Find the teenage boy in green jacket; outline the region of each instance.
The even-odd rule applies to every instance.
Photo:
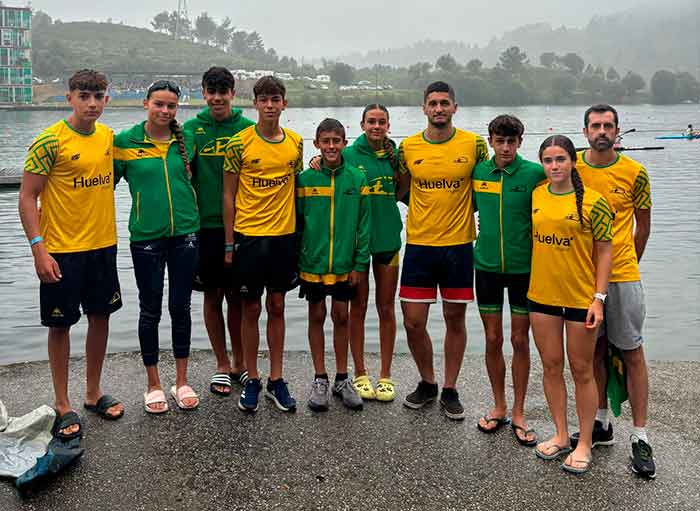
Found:
[[[224,148],[232,136],[255,123],[242,115],[241,110],[230,107],[235,94],[235,80],[230,71],[223,67],[212,67],[202,76],[202,93],[207,105],[197,116],[184,124],[184,130],[194,139],[194,157],[191,163],[193,188],[197,191],[201,228],[199,236],[200,244],[200,257],[193,288],[204,293],[203,308],[204,321],[217,364],[216,373],[211,377],[210,392],[224,396],[230,395],[233,383],[244,385],[248,377],[244,366],[241,339],[241,300],[231,289],[231,279],[224,265],[225,239],[222,206]],[[223,301],[225,296],[227,304],[227,320],[232,349],[232,361],[228,358],[226,346],[226,326],[223,313]]]
[[[476,424],[483,433],[493,433],[510,422],[517,442],[526,446],[535,446],[537,439],[535,432],[527,427],[524,412],[524,404],[530,369],[527,297],[530,275],[531,245],[531,195],[535,187],[547,178],[539,164],[525,160],[516,153],[522,142],[524,127],[520,120],[510,115],[499,115],[488,125],[489,143],[494,150],[494,157],[477,165],[472,174],[474,201],[479,214],[479,231],[474,250],[475,284],[477,301],[486,336],[486,365],[495,401],[494,407]],[[511,342],[513,350],[512,371],[514,400],[512,410],[512,422],[507,417],[507,406],[505,394],[505,363],[502,350],[503,342],[502,312],[505,288],[507,289],[511,315]]]
[[[335,119],[324,119],[317,128],[314,144],[322,153],[321,171],[309,169],[299,175],[297,183],[297,230],[300,234],[301,245],[299,258],[300,282],[300,296],[309,302],[309,339],[315,371],[308,402],[309,407],[316,411],[328,410],[330,382],[325,368],[324,329],[327,295],[332,297],[331,313],[336,361],[336,374],[331,393],[342,398],[343,404],[352,409],[362,409],[362,401],[348,376],[349,331],[348,327],[349,303],[362,274],[367,272],[369,264],[370,214],[369,192],[365,176],[361,171],[344,163],[341,152],[347,144],[343,125]]]

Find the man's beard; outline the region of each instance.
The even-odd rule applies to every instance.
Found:
[[[597,138],[592,141],[589,141],[592,148],[599,151],[606,151],[614,146],[614,140],[610,140],[609,138],[603,136]]]

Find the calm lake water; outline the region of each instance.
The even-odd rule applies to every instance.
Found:
[[[669,130],[681,129],[689,123],[700,125],[700,108],[696,105],[658,106],[641,105],[620,108],[621,129],[636,128],[637,132],[626,135],[624,146],[666,146],[665,150],[633,152],[629,155],[645,164],[651,176],[653,199],[652,234],[640,268],[647,296],[646,348],[649,359],[700,360],[700,160],[700,141],[673,140],[655,141],[654,137]],[[30,251],[17,214],[18,191],[0,191],[0,363],[46,359],[46,329],[39,324],[38,287]],[[525,158],[535,159],[539,143],[550,132],[571,134],[577,145],[586,145],[580,131],[584,107],[541,107],[505,108],[479,107],[459,109],[455,121],[456,125],[485,135],[488,121],[500,113],[513,113],[524,121],[527,131],[521,152]],[[118,263],[125,307],[112,317],[109,349],[113,352],[139,350],[136,329],[138,313],[137,293],[129,251],[127,221],[131,201],[126,184],[119,184],[116,194],[119,247]],[[26,148],[40,130],[65,116],[66,112],[2,112],[0,116],[0,168],[21,168]],[[359,135],[360,108],[321,108],[315,109],[289,109],[283,115],[283,124],[305,137],[306,161],[314,152],[312,140],[317,122],[326,117],[335,117],[346,125],[349,138]],[[293,292],[287,297],[287,350],[307,350],[306,325],[306,304]],[[418,107],[391,108],[392,137],[401,138],[425,128],[425,118]],[[113,109],[106,112],[101,120],[118,131],[144,119],[142,110]],[[483,352],[483,331],[475,304],[468,307],[468,352]],[[193,294],[193,348],[208,348],[209,344],[202,320],[201,293]],[[378,326],[371,302],[367,323],[367,351],[378,351]],[[438,350],[443,333],[440,305],[432,306],[429,328]],[[72,354],[82,354],[86,321],[81,321],[73,330]],[[161,347],[169,348],[169,321],[166,309],[161,326]],[[405,333],[399,325],[397,351],[407,351]],[[195,115],[196,110],[182,110],[178,117],[183,121]],[[255,120],[255,111],[245,110],[245,115]],[[397,316],[401,322],[400,308],[397,300]]]

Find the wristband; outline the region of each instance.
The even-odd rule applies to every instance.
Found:
[[[30,247],[42,241],[43,241],[43,237],[40,236],[36,236],[29,241]]]
[[[232,253],[234,250],[234,244],[232,243],[226,243],[225,246],[225,253]]]

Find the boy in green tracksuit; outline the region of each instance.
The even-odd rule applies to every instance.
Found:
[[[224,148],[232,135],[255,123],[242,115],[241,110],[230,107],[236,91],[234,77],[228,69],[221,67],[212,67],[204,73],[202,80],[202,93],[207,105],[197,116],[184,124],[184,129],[194,140],[194,155],[191,165],[193,177],[192,184],[198,195],[201,227],[199,236],[200,244],[200,255],[193,288],[204,293],[203,308],[204,321],[216,359],[217,369],[210,382],[210,392],[227,397],[231,392],[233,383],[244,385],[248,375],[244,367],[240,334],[241,310],[240,300],[231,291],[232,280],[228,274],[231,269],[224,266],[225,237],[222,210],[222,181]],[[232,349],[232,361],[228,359],[226,341],[226,322],[230,333]],[[227,302],[227,322],[224,321],[223,308],[224,296]]]
[[[330,383],[325,369],[324,326],[326,314],[325,298],[331,295],[334,345],[336,360],[336,375],[332,390],[333,394],[341,397],[344,405],[352,409],[362,409],[362,401],[348,377],[347,363],[349,342],[348,320],[350,303],[361,275],[367,272],[369,264],[370,212],[367,182],[363,172],[344,163],[341,152],[347,143],[343,125],[335,119],[324,119],[317,128],[314,144],[322,153],[321,171],[309,169],[299,175],[297,183],[297,230],[300,234],[299,268],[300,272],[300,296],[309,302],[309,340],[314,364],[315,374],[307,404],[314,411],[328,410]]]
[[[474,201],[479,213],[479,231],[474,250],[475,284],[478,305],[486,335],[486,365],[495,401],[494,408],[479,420],[478,427],[483,433],[493,433],[510,422],[517,442],[526,446],[535,446],[537,438],[535,432],[527,427],[524,412],[524,404],[529,375],[530,362],[529,353],[527,294],[530,279],[531,241],[531,195],[535,187],[546,179],[542,167],[519,156],[517,151],[521,144],[524,127],[520,120],[510,115],[499,115],[489,123],[489,143],[494,150],[494,158],[477,164],[472,175]],[[512,410],[512,419],[508,420],[505,392],[505,363],[502,350],[503,341],[502,312],[505,288],[507,289],[511,315],[511,341],[513,349],[512,367],[514,400]]]

